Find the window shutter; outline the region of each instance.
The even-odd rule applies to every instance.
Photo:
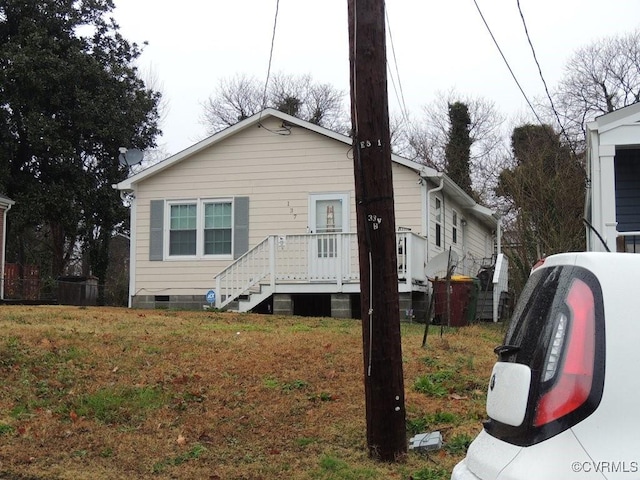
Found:
[[[151,200],[150,205],[150,230],[149,253],[149,261],[162,261],[163,259],[164,215],[164,200]]]
[[[234,246],[233,250],[234,254],[234,259],[238,258],[248,251],[249,247],[249,197],[234,197]]]

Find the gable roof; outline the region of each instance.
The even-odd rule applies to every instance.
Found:
[[[282,120],[283,124],[301,127],[345,144],[351,147],[352,143],[351,138],[318,125],[300,119],[274,109],[269,108],[218,132],[150,167],[134,175],[115,185],[114,188],[121,190],[130,190],[136,184],[158,173],[227,138],[251,127],[261,124],[262,120],[272,117]],[[392,161],[405,166],[419,173],[425,178],[437,176],[438,172],[432,168],[393,154]]]
[[[609,113],[603,114],[587,124],[589,130],[597,130],[601,133],[626,125],[640,126],[640,102],[635,103]]]
[[[284,125],[300,127],[343,143],[350,147],[353,142],[352,138],[271,108],[269,108],[212,135],[183,150],[113,186],[113,188],[120,190],[133,190],[135,185],[156,174],[242,131],[257,125],[261,127],[261,122],[270,117],[280,119]],[[445,192],[454,197],[461,207],[472,211],[487,224],[495,226],[499,217],[496,213],[479,204],[446,175],[430,167],[392,153],[392,161],[411,169],[423,178],[428,179],[436,183],[443,182]]]

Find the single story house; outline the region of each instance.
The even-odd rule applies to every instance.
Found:
[[[359,282],[352,145],[351,138],[269,108],[207,138],[114,186],[131,204],[130,306],[142,308],[172,307],[197,309],[207,306],[248,311],[352,317],[359,315]],[[425,267],[440,254],[440,258],[451,248],[457,259],[456,274],[475,275],[483,264],[494,261],[500,250],[500,218],[493,211],[477,203],[445,175],[419,163],[394,155],[392,160],[398,254],[398,280],[402,315],[425,310],[430,286]]]
[[[588,178],[585,209],[585,217],[593,228],[587,228],[587,251],[616,251],[640,253],[640,102],[631,105],[601,116],[587,124],[587,149],[586,166]]]

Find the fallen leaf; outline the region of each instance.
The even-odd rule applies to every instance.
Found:
[[[73,423],[76,423],[79,417],[78,416],[76,412],[72,410],[71,412],[70,410],[69,416]]]
[[[464,400],[469,398],[465,396],[461,396],[459,395],[454,393],[449,395],[449,398],[455,400]]]
[[[186,443],[186,438],[181,434],[179,434],[177,440],[176,438],[176,443],[179,445],[185,445]]]

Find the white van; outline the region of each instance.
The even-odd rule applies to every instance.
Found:
[[[517,304],[503,344],[495,349],[498,359],[489,380],[487,403],[488,418],[482,431],[469,447],[466,458],[454,468],[451,480],[593,479],[640,479],[640,330],[640,255],[620,253],[569,253],[551,256],[534,268]]]

